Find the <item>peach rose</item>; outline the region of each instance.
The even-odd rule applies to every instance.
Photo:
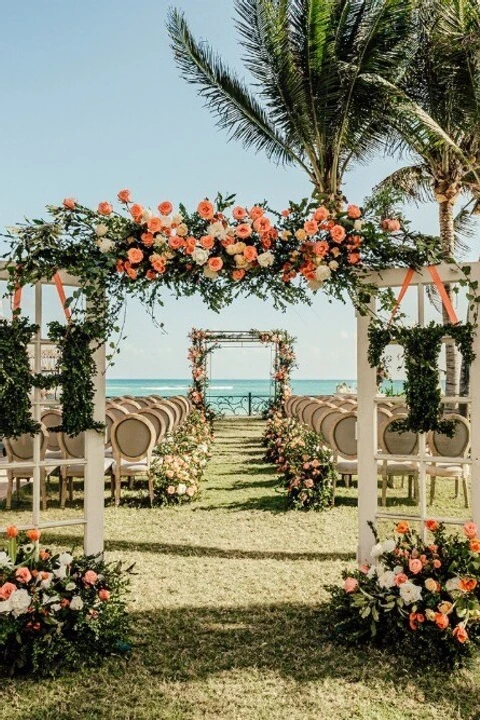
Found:
[[[164,273],[166,269],[166,261],[165,257],[155,253],[150,256],[150,262],[152,266],[156,271],[160,273]]]
[[[17,527],[12,525],[13,526],[8,526],[6,529],[6,534],[9,539],[17,537],[19,533],[19,531]]]
[[[214,247],[214,241],[215,243],[213,236],[209,235],[205,235],[200,238],[200,244],[204,249],[208,250]]]
[[[351,204],[353,205],[348,205],[347,210],[347,216],[351,219],[358,219],[361,217],[362,213],[359,207],[355,205]]]
[[[342,225],[334,225],[330,230],[330,234],[334,242],[339,243],[343,242],[346,236],[346,232]]]
[[[110,215],[113,211],[113,207],[109,202],[103,201],[105,202],[100,202],[97,209],[98,214],[105,216],[106,216]]]
[[[142,205],[134,203],[129,209],[129,211],[131,215],[135,222],[139,223],[142,222],[144,209]]]
[[[349,264],[354,265],[358,264],[360,261],[360,257],[359,253],[355,252],[350,252],[347,259]]]
[[[117,197],[120,202],[127,203],[131,202],[131,194],[130,190],[126,189],[122,189],[124,190],[120,190],[117,194]]]
[[[264,209],[259,206],[253,206],[250,211],[249,215],[252,220],[256,220],[264,215]]]
[[[3,600],[8,600],[12,593],[17,590],[17,586],[11,582],[7,582],[0,586],[0,598]]]
[[[291,212],[289,209],[285,209],[281,211],[281,216],[284,218],[288,218],[290,216]]]
[[[308,489],[310,489],[314,487],[314,482],[312,479],[308,478],[304,481],[304,486]]]
[[[240,268],[241,269],[236,269],[232,272],[232,276],[233,280],[237,281],[241,281],[245,276],[246,272],[244,269]]]
[[[344,588],[345,592],[350,593],[352,593],[356,591],[358,587],[358,580],[352,577],[347,577],[344,582]]]
[[[145,273],[145,275],[146,279],[150,281],[155,280],[157,276],[157,274],[154,270],[150,269]]]
[[[411,559],[409,562],[409,569],[413,574],[417,574],[421,572],[423,568],[422,562],[418,559]]]
[[[326,220],[330,216],[330,212],[325,206],[321,206],[315,210],[314,215],[314,219],[318,222],[322,222]]]
[[[41,536],[41,531],[37,529],[31,529],[26,532],[26,537],[32,542],[38,542]]]
[[[256,248],[252,246],[247,246],[244,251],[244,256],[247,262],[251,263],[252,262],[257,259],[258,254]]]
[[[425,525],[428,530],[432,532],[438,531],[439,527],[439,523],[436,521],[431,519],[425,521]]]
[[[452,603],[448,601],[442,601],[438,606],[439,611],[444,614],[450,614],[453,609],[453,603]]]
[[[440,560],[438,559],[434,559],[433,562],[433,566],[435,569],[439,569],[440,568],[442,564]]]
[[[189,497],[193,497],[194,496],[196,491],[194,487],[188,487],[186,491],[186,495]]]
[[[32,575],[29,569],[25,567],[21,567],[16,570],[16,571],[15,575],[16,579],[19,583],[23,583],[25,584],[29,582],[32,578]]]
[[[480,539],[476,538],[470,540],[469,547],[471,552],[480,553]]]
[[[238,225],[235,231],[236,235],[240,238],[245,239],[251,236],[252,232],[252,228],[249,224],[245,223]]]
[[[472,592],[477,586],[477,580],[473,578],[461,578],[458,585],[459,590],[466,593]]]
[[[185,252],[188,256],[189,255],[193,254],[194,251],[196,246],[196,241],[194,237],[188,237],[185,242]]]
[[[396,586],[400,586],[402,584],[408,581],[408,576],[404,573],[398,573],[395,577],[394,581]]]
[[[478,528],[476,524],[472,522],[468,522],[464,524],[463,528],[464,532],[467,537],[467,538],[472,539],[476,537],[477,536]]]
[[[445,630],[449,625],[449,619],[447,615],[440,612],[436,613],[435,614],[435,622],[437,627],[441,630]]]
[[[141,239],[143,244],[148,247],[152,246],[154,243],[154,237],[152,233],[148,232],[145,232],[141,234]]]
[[[163,229],[163,224],[161,219],[157,217],[151,217],[147,222],[147,226],[149,231],[154,234],[159,232]]]
[[[70,210],[74,210],[76,206],[76,201],[73,197],[68,197],[63,200],[63,206],[68,209]]]
[[[132,280],[136,280],[138,276],[138,271],[130,266],[130,264],[129,263],[127,268],[127,264],[125,264],[125,271],[128,277]]]
[[[207,220],[213,219],[214,215],[214,207],[212,203],[207,200],[203,200],[205,201],[200,202],[197,208],[197,212],[200,217]]]
[[[440,588],[440,586],[438,582],[432,578],[427,578],[424,584],[426,589],[430,592],[439,592]]]
[[[312,250],[313,254],[319,257],[325,257],[329,250],[329,246],[328,242],[323,240],[324,241],[318,241],[312,244]]]
[[[88,584],[93,585],[97,582],[98,578],[98,576],[96,572],[92,570],[87,570],[84,575],[83,578],[84,583]]]
[[[176,250],[181,249],[179,248],[183,247],[184,243],[183,239],[175,235],[176,236],[171,236],[168,241],[168,244],[171,249]]]
[[[399,220],[397,219],[385,218],[387,219],[382,220],[381,225],[382,229],[383,229],[389,232],[396,232],[400,230],[401,226]]]
[[[235,220],[240,221],[246,218],[247,216],[247,212],[245,208],[238,206],[237,206],[233,209],[232,213]]]
[[[307,235],[311,236],[315,234],[318,230],[318,222],[314,219],[306,220],[303,227]]]
[[[121,273],[124,272],[124,261],[120,259],[116,261],[116,269],[117,273]]]
[[[171,202],[167,201],[163,201],[165,202],[160,203],[157,208],[160,214],[164,216],[167,216],[171,214],[173,210],[173,206]]]
[[[208,268],[213,272],[218,272],[222,269],[223,265],[223,260],[219,257],[211,257],[208,261]]]
[[[110,591],[104,588],[103,588],[99,590],[98,595],[99,599],[104,602],[108,601],[110,599],[111,595]]]
[[[256,232],[261,233],[265,233],[269,231],[271,227],[271,222],[266,216],[262,216],[253,221],[253,226]]]
[[[457,640],[459,642],[462,644],[466,643],[468,639],[468,634],[463,624],[459,624],[453,631],[452,634]]]
[[[130,263],[132,264],[136,264],[140,263],[143,259],[144,257],[144,253],[138,248],[130,248],[127,252],[127,256]]]

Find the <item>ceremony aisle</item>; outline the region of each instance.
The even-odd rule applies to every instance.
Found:
[[[341,720],[345,719],[383,720],[479,718],[480,710],[477,688],[479,667],[448,676],[416,673],[414,668],[371,650],[350,651],[331,642],[321,604],[329,597],[325,587],[340,580],[342,567],[355,561],[356,525],[355,489],[339,488],[336,508],[325,513],[286,511],[273,468],[263,462],[260,438],[264,424],[258,419],[233,418],[216,423],[216,439],[199,502],[174,508],[107,507],[106,515],[107,557],[136,563],[130,600],[135,629],[132,655],[109,659],[100,669],[86,670],[37,683],[26,679],[4,680],[0,684],[0,718],[11,720],[65,720],[109,718],[120,720]],[[44,541],[62,546],[81,542],[68,528],[47,535]],[[20,521],[22,512],[12,512],[12,520]]]

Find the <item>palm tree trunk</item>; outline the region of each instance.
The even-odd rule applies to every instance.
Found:
[[[439,203],[439,214],[440,234],[442,249],[446,255],[452,256],[454,251],[454,204],[449,200],[445,200]],[[446,344],[446,384],[445,391],[447,396],[454,396],[458,394],[458,354],[454,344]],[[442,304],[442,321],[444,325],[450,322],[448,314],[444,306]],[[453,294],[450,285],[446,284],[445,289],[451,300]],[[446,404],[445,409],[454,410],[453,404]]]

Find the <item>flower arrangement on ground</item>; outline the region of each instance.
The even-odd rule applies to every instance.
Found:
[[[154,458],[152,464],[152,471],[154,483],[154,504],[182,504],[194,500],[198,495],[200,482],[204,474],[207,463],[210,456],[210,450],[213,439],[212,426],[205,414],[198,410],[193,410],[180,428],[172,435],[167,436],[154,451]]]
[[[372,550],[372,564],[364,566],[352,573],[344,572],[344,586],[332,588],[331,612],[336,636],[347,643],[360,644],[370,641],[382,647],[414,657],[424,664],[437,663],[454,666],[471,656],[473,651],[480,643],[480,543],[477,526],[471,522],[465,523],[462,537],[457,534],[447,535],[444,524],[428,519],[426,526],[432,537],[427,543],[404,521],[397,523],[395,537],[376,543]]]
[[[190,389],[188,395],[194,407],[195,408],[206,415],[210,422],[214,419],[215,413],[207,403],[206,398],[209,383],[209,379],[207,369],[207,361],[208,357],[218,346],[215,344],[207,344],[207,333],[203,330],[193,328],[189,335],[190,343],[190,347],[187,356],[192,368],[192,384]]]
[[[296,358],[294,350],[295,338],[284,330],[273,330],[267,331],[259,332],[259,338],[262,343],[271,343],[275,344],[275,350],[273,374],[272,376],[275,383],[275,399],[272,406],[269,411],[278,410],[283,416],[285,413],[285,405],[286,401],[291,395],[290,374],[293,368],[296,367]]]
[[[263,440],[266,447],[266,459],[276,464],[281,477],[281,481],[287,497],[288,505],[293,508],[322,510],[332,506],[334,497],[334,489],[336,476],[330,453],[323,447],[319,436],[294,419],[282,417],[281,412],[275,412],[267,422]]]
[[[53,674],[61,668],[76,668],[97,663],[106,655],[125,651],[128,647],[128,620],[125,604],[125,593],[128,582],[127,577],[120,564],[108,564],[98,558],[90,557],[74,557],[68,552],[54,554],[39,544],[40,530],[33,529],[21,534],[16,527],[12,526],[7,529],[7,542],[5,551],[0,551],[0,664],[12,674],[16,672],[31,672],[42,675]]]

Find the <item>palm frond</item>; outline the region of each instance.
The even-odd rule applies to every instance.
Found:
[[[432,178],[425,166],[420,164],[402,167],[396,170],[381,181],[374,189],[374,191],[385,189],[390,189],[397,192],[403,201],[412,201],[417,204],[425,202],[432,199]]]

